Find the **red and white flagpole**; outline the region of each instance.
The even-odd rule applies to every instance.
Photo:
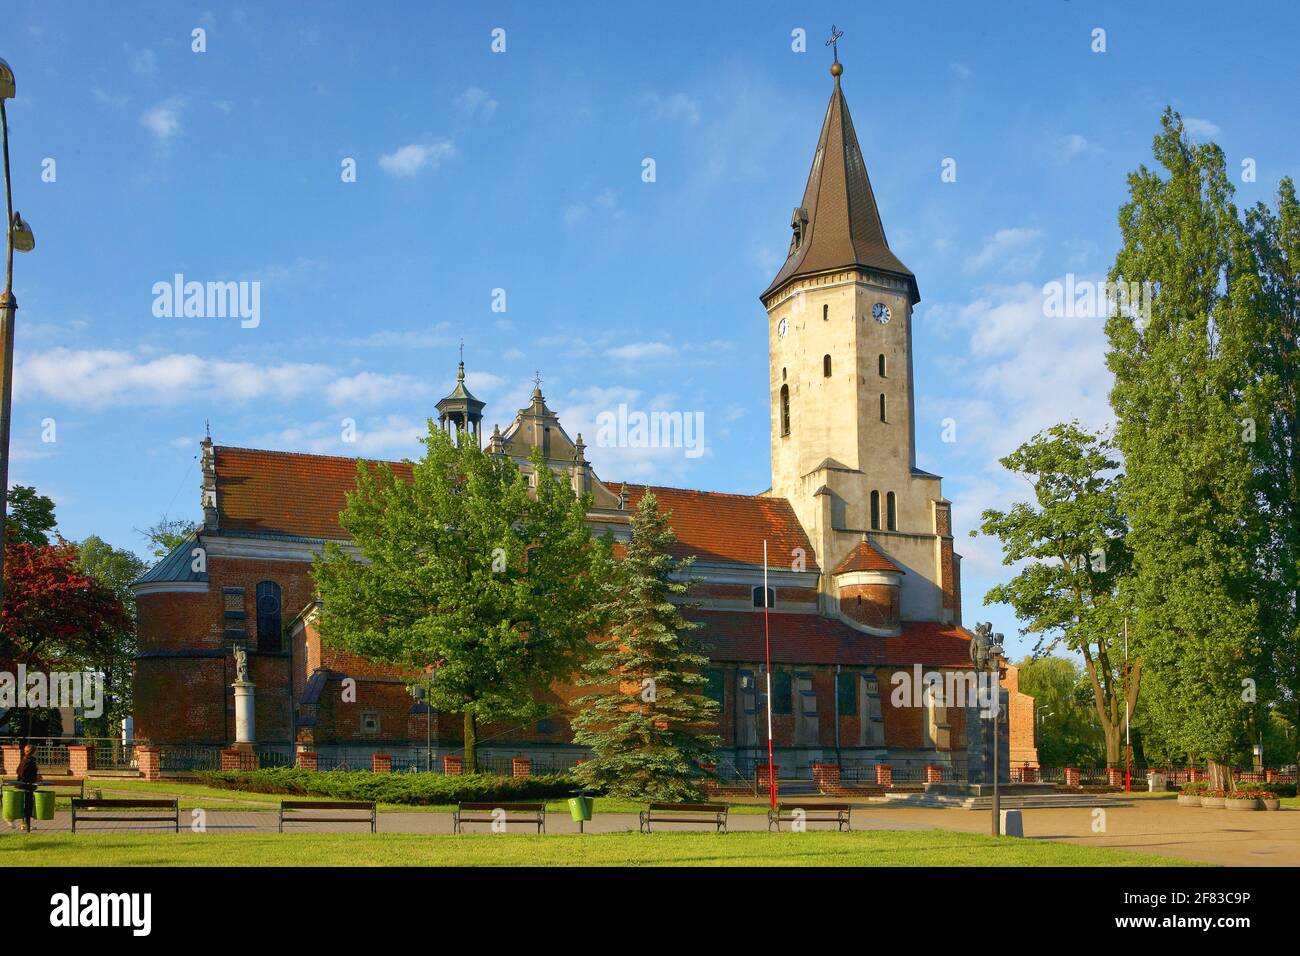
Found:
[[[1127,616],[1124,620],[1125,670],[1125,682],[1124,686],[1125,702],[1126,748],[1126,782],[1125,789],[1126,793],[1131,792],[1131,731],[1130,726],[1131,718],[1129,698],[1129,661]]]
[[[777,794],[776,771],[773,748],[772,673],[769,614],[768,565],[767,542],[765,538],[763,546],[763,596],[766,660],[766,683],[768,747],[769,760],[768,764],[770,805],[773,810],[777,807]]]

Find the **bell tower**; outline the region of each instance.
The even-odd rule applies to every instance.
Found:
[[[831,71],[834,81],[801,203],[792,211],[788,258],[761,297],[769,322],[772,495],[789,499],[816,549],[824,571],[847,559],[864,540],[891,557],[903,572],[903,618],[941,620],[941,603],[934,592],[922,598],[922,579],[908,580],[908,564],[942,590],[942,556],[934,552],[934,538],[918,550],[919,535],[932,536],[948,525],[947,504],[939,489],[940,479],[916,468],[911,311],[920,298],[916,278],[890,249],[841,84],[842,69],[837,53]],[[835,595],[830,575],[824,575],[823,592]],[[949,605],[955,604],[955,581],[948,580]],[[949,531],[947,565],[955,568]]]

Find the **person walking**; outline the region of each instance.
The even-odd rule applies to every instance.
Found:
[[[33,744],[28,744],[23,747],[22,756],[17,769],[17,787],[24,791],[23,827],[26,832],[31,833],[31,823],[34,812],[34,796],[36,785],[40,778],[39,766],[35,757],[35,748]]]

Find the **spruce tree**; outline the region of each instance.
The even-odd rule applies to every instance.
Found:
[[[710,733],[719,712],[717,703],[702,693],[708,660],[693,635],[701,626],[683,619],[681,605],[671,600],[686,594],[692,557],[678,558],[671,552],[677,539],[653,494],[647,491],[633,513],[625,558],[611,571],[600,613],[607,622],[607,637],[597,644],[598,654],[585,664],[579,685],[597,689],[574,702],[580,711],[573,721],[574,741],[591,747],[595,756],[579,767],[580,778],[612,795],[657,800],[681,800],[696,797],[702,771],[711,762],[720,738]]]

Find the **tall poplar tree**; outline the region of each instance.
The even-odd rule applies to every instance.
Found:
[[[1231,787],[1226,761],[1240,745],[1250,708],[1248,682],[1258,679],[1261,648],[1256,560],[1263,522],[1254,496],[1256,431],[1268,412],[1250,361],[1259,338],[1261,287],[1248,234],[1237,214],[1222,152],[1216,145],[1190,143],[1178,113],[1166,109],[1153,152],[1164,173],[1143,166],[1128,176],[1129,196],[1118,217],[1123,241],[1110,274],[1111,282],[1145,286],[1151,293],[1145,309],[1117,309],[1107,321],[1108,365],[1116,380],[1110,398],[1117,417],[1116,443],[1123,456],[1126,472],[1121,494],[1134,560],[1133,588],[1137,607],[1134,640],[1143,655],[1147,713],[1163,738],[1195,757],[1209,759],[1212,780]]]
[[[1262,605],[1264,632],[1271,649],[1273,696],[1290,717],[1292,727],[1300,733],[1300,206],[1293,181],[1288,177],[1279,183],[1276,213],[1261,202],[1248,212],[1247,220],[1259,264],[1264,296],[1264,317],[1256,359],[1263,386],[1269,391],[1268,418],[1259,435],[1260,468],[1259,493],[1261,509],[1267,517],[1268,534],[1261,562],[1267,596]],[[1294,753],[1300,754],[1300,739],[1296,739]],[[1262,709],[1256,717],[1268,720]]]
[[[671,600],[686,594],[692,557],[678,558],[671,553],[676,538],[653,493],[645,492],[631,518],[631,536],[625,555],[609,578],[602,603],[609,636],[598,644],[599,653],[586,664],[580,683],[598,690],[573,702],[580,710],[572,722],[575,742],[591,746],[595,757],[579,766],[580,777],[613,795],[667,800],[695,797],[703,768],[712,761],[721,740],[712,732],[719,710],[718,704],[703,693],[709,659],[693,636],[700,625],[684,620],[680,605]]]
[[[535,697],[554,680],[571,678],[597,624],[596,597],[608,558],[603,542],[592,537],[585,522],[590,497],[576,495],[568,481],[552,472],[537,452],[532,459],[535,486],[509,456],[489,456],[462,432],[456,439],[429,423],[425,456],[412,464],[409,482],[385,464],[358,462],[357,483],[339,520],[363,558],[359,561],[343,546],[330,544],[313,568],[322,603],[321,634],[327,643],[372,659],[432,673],[430,706],[463,715],[465,770],[474,773],[479,725],[489,720],[533,721],[546,713]]]

